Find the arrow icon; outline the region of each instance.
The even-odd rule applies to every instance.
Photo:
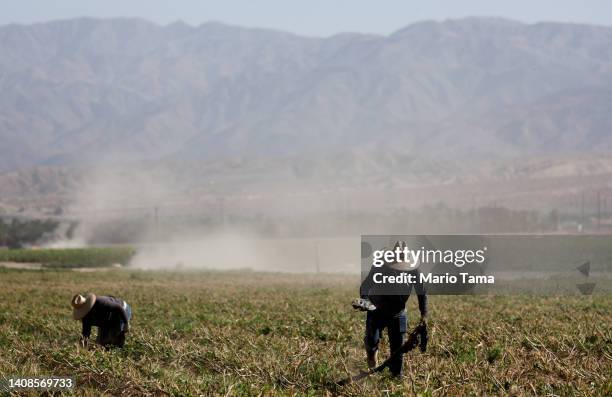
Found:
[[[596,283],[584,283],[582,284],[576,284],[576,285],[580,292],[584,295],[590,295],[592,294],[595,287]]]
[[[584,276],[589,277],[590,271],[590,261],[587,261],[577,267],[577,270],[584,275]]]

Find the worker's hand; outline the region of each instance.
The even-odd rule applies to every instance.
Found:
[[[125,327],[124,331],[126,334],[129,333],[130,328],[129,325],[129,324]]]
[[[78,346],[82,348],[86,348],[88,343],[88,339],[86,338],[81,338],[79,342]]]
[[[371,311],[376,310],[376,306],[368,299],[364,298],[360,298],[355,300],[352,302],[352,307],[355,309],[362,311]]]

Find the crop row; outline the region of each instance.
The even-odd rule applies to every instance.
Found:
[[[79,267],[98,267],[109,266],[113,264],[119,264],[126,265],[135,253],[134,247],[119,246],[121,247],[99,247],[77,248],[55,249],[0,249],[0,261],[8,262],[31,263],[39,263],[49,267],[64,267],[68,268]]]

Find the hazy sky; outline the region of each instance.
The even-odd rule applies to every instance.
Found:
[[[528,22],[545,21],[558,21],[612,25],[612,1],[607,0],[402,0],[185,0],[1,0],[0,25],[14,22],[27,23],[84,16],[99,17],[140,17],[164,24],[177,20],[182,20],[193,25],[212,20],[245,26],[273,28],[308,35],[320,36],[349,31],[387,34],[416,21],[427,19],[439,20],[469,16],[499,16]]]

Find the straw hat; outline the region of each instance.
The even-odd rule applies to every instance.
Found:
[[[390,263],[385,263],[389,268],[400,271],[410,271],[414,269],[419,266],[418,262],[415,263],[411,260],[409,258],[407,262],[401,261],[400,262],[394,261]],[[407,246],[406,242],[400,240],[395,243],[392,251],[394,251],[398,248],[403,251]]]
[[[77,293],[72,299],[71,304],[73,308],[73,318],[76,320],[80,320],[87,315],[93,306],[96,300],[96,296],[92,293],[88,293],[85,297]]]

